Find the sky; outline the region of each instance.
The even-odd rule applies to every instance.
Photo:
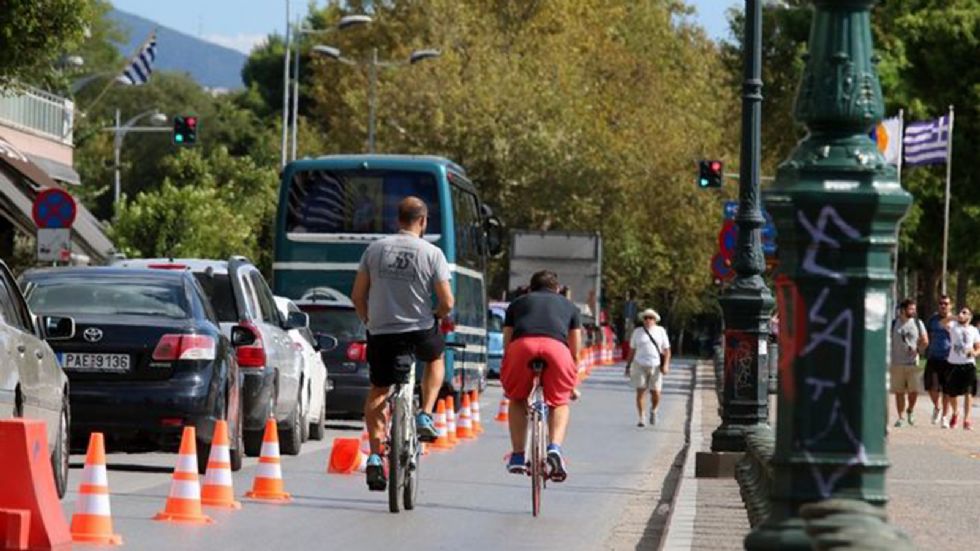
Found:
[[[194,36],[247,53],[256,44],[273,32],[282,33],[285,27],[285,0],[110,0],[119,9],[155,21],[163,25]],[[734,0],[686,0],[699,11],[694,20],[704,26],[711,37],[717,39],[728,37],[725,13],[728,7],[742,3]],[[306,12],[307,0],[291,0],[293,15]],[[315,0],[318,6],[326,5],[326,0]]]

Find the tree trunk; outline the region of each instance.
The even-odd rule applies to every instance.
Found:
[[[957,309],[967,305],[967,294],[969,289],[970,281],[969,271],[961,269],[957,271],[956,288],[956,299],[955,303]]]
[[[923,308],[920,309],[921,317],[926,319],[937,311],[937,298],[940,292],[939,284],[941,277],[941,270],[934,268],[927,272],[926,285],[922,292],[922,304]]]

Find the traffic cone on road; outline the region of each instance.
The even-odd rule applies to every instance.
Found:
[[[73,542],[108,545],[122,545],[122,538],[113,532],[107,476],[103,434],[97,432],[91,434],[74,513],[72,517],[70,531]]]
[[[453,396],[448,396],[446,399],[447,427],[447,435],[451,445],[455,446],[458,440],[456,419],[454,399]]]
[[[481,421],[480,410],[480,396],[478,390],[473,390],[471,393],[470,406],[471,404],[471,419],[474,437],[484,432]]]
[[[327,472],[335,474],[350,474],[356,471],[363,471],[366,467],[368,454],[362,453],[358,439],[350,438],[335,438],[333,442],[329,459],[328,464]]]
[[[235,509],[241,509],[241,504],[234,499],[234,493],[230,459],[230,443],[227,422],[223,420],[218,420],[215,426],[205,478],[201,493],[202,505]]]
[[[169,495],[164,509],[155,516],[153,520],[202,524],[210,524],[215,521],[202,513],[201,492],[198,471],[195,428],[189,426],[184,428],[176,466],[173,472],[172,482]]]
[[[505,423],[509,421],[509,400],[506,398],[501,399],[495,419],[495,421],[501,422],[505,422]]]
[[[249,498],[269,502],[286,502],[291,500],[290,494],[284,491],[280,460],[278,431],[275,419],[270,417],[266,423],[257,472],[254,479],[252,490],[244,494]]]
[[[453,448],[448,438],[447,417],[445,403],[444,399],[438,399],[436,410],[434,417],[434,422],[437,432],[437,439],[432,445],[432,449],[443,450],[447,450]]]
[[[462,392],[459,424],[457,428],[457,438],[461,440],[468,439],[472,439],[475,437],[472,430],[471,409],[469,394],[464,392],[463,394]]]

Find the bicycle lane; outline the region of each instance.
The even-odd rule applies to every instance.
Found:
[[[128,544],[139,549],[213,549],[252,549],[268,545],[278,548],[318,548],[348,545],[361,549],[389,549],[394,543],[408,549],[502,548],[559,547],[566,549],[635,548],[639,541],[653,542],[648,525],[661,503],[660,492],[673,461],[682,448],[691,380],[689,363],[679,363],[667,379],[658,427],[635,428],[634,393],[622,376],[622,366],[601,367],[582,385],[583,398],[572,406],[572,426],[565,446],[571,476],[566,483],[550,485],[544,493],[542,515],[534,520],[530,514],[530,480],[505,473],[503,456],[510,450],[505,425],[491,420],[501,396],[499,387],[490,387],[481,401],[486,432],[476,441],[462,442],[451,452],[434,452],[423,459],[418,509],[396,515],[387,512],[387,494],[368,492],[362,474],[346,476],[324,474],[330,443],[334,437],[356,435],[359,431],[329,430],[325,444],[309,442],[299,457],[283,457],[283,477],[295,501],[282,506],[245,502],[242,511],[205,510],[218,522],[212,526],[175,526],[149,520],[163,505],[170,485],[167,473],[109,472],[116,532],[121,533]],[[254,459],[234,477],[237,495],[249,489],[254,472]],[[171,463],[176,457],[156,454],[152,456],[121,456],[129,463]],[[72,468],[72,491],[80,472]],[[64,502],[69,515],[73,500]]]

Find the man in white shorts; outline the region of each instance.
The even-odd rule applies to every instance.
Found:
[[[927,331],[922,321],[916,317],[917,311],[915,302],[907,298],[900,303],[898,314],[892,325],[889,375],[890,381],[890,392],[894,394],[897,411],[897,419],[894,425],[897,429],[906,423],[914,425],[913,413],[918,393],[923,390],[922,380],[918,368],[919,353],[925,350],[929,343]],[[908,400],[906,409],[906,395]]]
[[[630,351],[625,372],[636,390],[636,405],[638,416],[638,427],[644,427],[644,396],[649,390],[651,398],[651,406],[649,414],[649,422],[651,426],[656,424],[658,407],[661,394],[663,376],[669,372],[670,348],[667,334],[663,327],[657,325],[661,318],[654,309],[645,309],[639,316],[642,322],[640,327],[635,328],[630,339]]]

